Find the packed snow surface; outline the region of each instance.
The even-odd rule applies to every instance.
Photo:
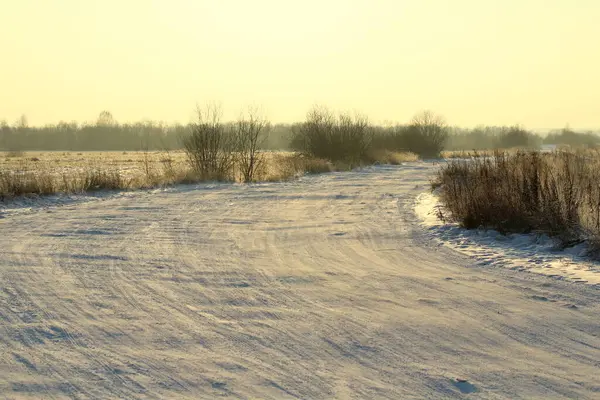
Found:
[[[501,399],[561,398],[600,399],[600,290],[596,285],[537,273],[528,266],[516,269],[498,262],[510,247],[481,251],[489,242],[466,241],[463,248],[452,246],[459,232],[440,234],[456,228],[426,225],[424,219],[436,199],[423,197],[436,165],[420,162],[394,167],[375,167],[353,172],[306,177],[294,182],[248,185],[212,184],[153,191],[85,197],[56,198],[37,204],[14,204],[3,209],[0,230],[0,398],[146,399],[171,398],[357,399],[458,398]]]

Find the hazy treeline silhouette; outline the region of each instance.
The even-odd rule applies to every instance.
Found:
[[[119,151],[182,149],[182,138],[186,136],[191,132],[193,125],[168,125],[151,122],[141,122],[130,124],[122,124],[114,123],[109,125],[93,124],[62,123],[40,127],[24,126],[10,126],[5,123],[0,124],[0,151],[26,151],[30,150],[49,151]],[[274,149],[284,149],[288,146],[291,139],[291,125],[281,125],[274,125],[265,146]]]
[[[0,151],[20,151],[35,150],[58,151],[119,151],[179,149],[183,147],[182,138],[188,135],[193,128],[193,124],[181,125],[170,125],[148,121],[135,123],[117,123],[110,113],[105,111],[101,113],[95,123],[61,122],[57,124],[39,127],[29,126],[26,117],[22,117],[12,125],[0,121]],[[543,144],[550,144],[594,147],[600,145],[600,135],[594,132],[576,132],[568,128],[553,131],[545,136],[538,135],[519,126],[482,126],[470,129],[451,127],[443,146],[443,150],[476,150],[500,148],[537,148]],[[374,142],[385,148],[387,143],[395,150],[407,150],[415,146],[408,131],[411,125],[398,125],[390,127],[373,126]],[[268,137],[261,145],[263,149],[280,150],[290,150],[298,147],[294,140],[301,123],[272,125]]]
[[[592,147],[600,145],[600,135],[594,132],[576,132],[568,128],[552,131],[544,136],[536,134],[518,126],[509,127],[497,126],[488,126],[469,129],[453,128],[445,145],[445,150],[477,150],[502,148],[537,148],[545,144],[579,146]]]

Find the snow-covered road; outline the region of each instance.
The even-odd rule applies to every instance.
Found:
[[[250,185],[205,185],[68,202],[55,207],[8,213],[0,221],[0,398],[146,399],[171,398],[311,399],[500,398],[600,398],[600,288],[510,268],[495,268],[443,246],[420,224],[414,211],[415,199],[426,190],[434,166],[425,162],[395,167],[374,167],[362,171],[307,177],[295,182]]]

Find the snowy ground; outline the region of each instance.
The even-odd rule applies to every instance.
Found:
[[[485,253],[466,255],[440,243],[439,228],[425,227],[414,206],[422,204],[434,166],[424,162],[395,167],[374,167],[362,171],[307,177],[295,182],[252,185],[204,185],[159,191],[72,198],[4,210],[0,229],[0,398],[303,398],[479,398],[600,398],[600,292],[597,286],[506,267],[494,268]]]
[[[494,267],[501,267],[528,271],[548,275],[557,279],[565,279],[580,283],[595,285],[600,289],[600,262],[591,262],[587,256],[587,245],[583,243],[566,249],[561,249],[556,241],[544,235],[526,234],[517,234],[503,235],[493,230],[468,230],[462,229],[455,224],[442,222],[437,216],[441,206],[436,196],[428,191],[419,195],[416,202],[415,211],[430,234],[444,244],[471,257],[479,265]]]

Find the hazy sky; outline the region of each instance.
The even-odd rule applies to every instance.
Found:
[[[600,0],[171,0],[0,0],[0,117],[11,123],[24,113],[32,124],[54,123],[63,120],[92,121],[104,109],[110,110],[118,121],[153,120],[189,122],[197,102],[221,101],[229,119],[247,105],[260,105],[273,122],[301,120],[315,102],[343,110],[358,110],[376,121],[406,121],[417,111],[429,108],[445,116],[450,124],[468,126],[479,124],[523,124],[530,128],[559,128],[568,123],[574,128],[600,128]]]

